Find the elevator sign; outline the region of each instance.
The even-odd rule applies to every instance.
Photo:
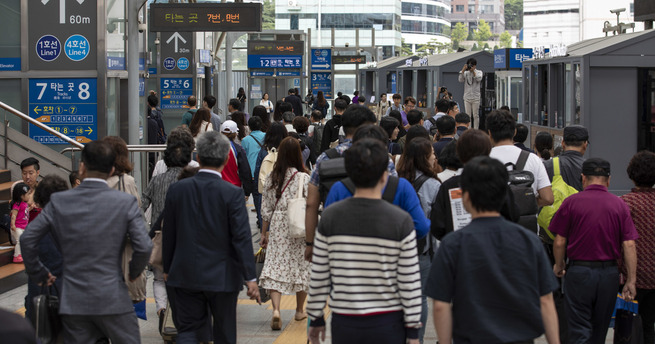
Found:
[[[38,20],[28,20],[29,68],[33,70],[97,70],[97,2],[89,0],[39,0],[37,1],[27,1],[29,18],[38,18]]]
[[[97,79],[29,79],[29,116],[61,133],[72,138],[81,143],[86,143],[97,139]],[[29,133],[30,137],[36,141],[45,144],[65,144],[68,143],[38,127],[30,124]]]

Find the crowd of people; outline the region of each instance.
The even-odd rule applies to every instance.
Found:
[[[15,260],[23,260],[31,279],[26,299],[27,317],[31,317],[30,299],[41,291],[39,284],[56,285],[60,293],[64,343],[93,343],[104,338],[116,343],[140,342],[134,306],[145,300],[146,265],[154,272],[153,290],[161,333],[170,311],[179,343],[236,343],[237,297],[244,284],[249,297],[259,302],[267,295],[272,302],[271,330],[282,330],[285,322],[280,311],[282,294],[296,294],[295,322],[309,318],[308,339],[313,344],[326,339],[325,305],[330,305],[332,343],[424,343],[425,328],[434,325],[440,343],[531,343],[543,334],[549,343],[604,343],[618,291],[627,300],[639,300],[645,343],[655,343],[655,152],[638,152],[626,169],[636,188],[619,198],[608,191],[613,167],[600,157],[583,158],[590,141],[588,129],[579,125],[564,127],[560,152],[554,153],[552,134],[538,133],[527,147],[528,130],[508,111],[500,108],[486,115],[483,132],[480,126],[474,90],[465,91],[465,114],[442,86],[434,111],[428,117],[416,109],[417,99],[394,94],[390,102],[382,94],[373,112],[363,94],[339,95],[331,107],[321,92],[304,102],[293,88],[282,101],[273,102],[266,93],[250,114],[244,112],[245,92],[228,102],[229,118],[222,122],[212,111],[217,99],[207,95],[198,110],[196,97],[188,97],[189,111],[182,115],[182,124],[166,135],[163,159],[152,166],[153,178],[140,194],[130,173],[132,169],[124,140],[111,136],[85,145],[77,179],[71,178],[72,190],[55,175],[39,179],[38,161],[27,159],[21,165],[24,181],[15,185],[12,195],[12,230],[20,247]],[[265,257],[260,273],[256,268],[247,206],[251,195]],[[460,80],[474,89],[480,72],[470,60],[461,72]],[[153,126],[157,120],[156,96],[151,99]],[[426,323],[431,300],[434,324]]]

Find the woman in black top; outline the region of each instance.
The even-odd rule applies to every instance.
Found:
[[[244,111],[246,96],[245,91],[243,87],[240,87],[236,98],[240,101],[241,105],[240,105],[238,110],[240,111]]]
[[[313,105],[312,110],[316,110],[321,111],[324,117],[327,115],[327,112],[329,108],[329,104],[325,98],[323,92],[319,91],[317,95],[317,98]]]

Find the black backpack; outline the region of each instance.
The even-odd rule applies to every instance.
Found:
[[[432,126],[430,128],[429,133],[431,138],[435,136],[436,135],[438,131],[437,126],[437,122],[435,118],[433,117],[428,118],[428,119],[432,124]]]
[[[524,170],[530,152],[522,150],[516,164],[506,163],[505,166],[512,166],[513,170],[508,172],[509,176],[509,187],[514,199],[514,202],[518,211],[519,219],[518,223],[527,229],[536,234],[538,229],[537,220],[538,207],[535,194],[532,185],[534,182],[534,175],[529,171]]]
[[[331,159],[322,161],[319,167],[319,177],[320,179],[319,188],[321,203],[324,203],[331,188],[336,182],[342,181],[348,190],[354,194],[355,188],[354,184],[348,177],[345,166],[345,160],[343,156],[339,154],[335,148],[325,150],[325,154]],[[387,200],[388,202],[393,203],[397,187],[399,182],[397,177],[390,176],[387,185],[383,194],[383,199]]]

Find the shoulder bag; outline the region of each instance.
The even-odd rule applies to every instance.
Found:
[[[59,314],[60,301],[58,296],[59,292],[54,283],[52,286],[55,290],[57,295],[50,292],[50,287],[46,286],[45,281],[42,287],[41,294],[32,299],[34,308],[33,315],[34,319],[32,319],[35,325],[36,337],[43,344],[57,343],[57,339],[61,329],[61,322]]]
[[[289,223],[289,234],[291,238],[305,238],[305,222],[306,200],[303,196],[303,191],[306,177],[303,173],[299,182],[296,198],[290,199],[288,203],[287,212]]]

